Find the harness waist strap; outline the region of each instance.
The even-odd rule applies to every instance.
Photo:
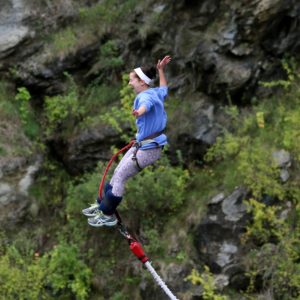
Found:
[[[156,132],[144,138],[143,141],[156,138],[157,137],[164,133],[164,130],[163,130],[159,132]]]
[[[140,142],[136,141],[135,142],[133,145],[133,147],[137,147],[138,148],[150,143],[158,143],[153,139],[159,136],[164,133],[164,130],[163,130],[159,132],[157,132],[146,137],[141,141]]]
[[[150,143],[154,143],[152,142],[156,143],[157,142],[153,139],[146,139],[138,143],[140,145],[138,146],[143,146]]]

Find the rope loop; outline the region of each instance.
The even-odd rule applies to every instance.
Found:
[[[121,149],[115,154],[112,157],[107,165],[102,178],[101,181],[99,188],[98,195],[101,201],[103,199],[102,197],[102,193],[106,177],[110,167],[113,162],[118,156],[121,153],[132,147],[132,146],[135,142],[135,140],[132,140],[131,142]]]

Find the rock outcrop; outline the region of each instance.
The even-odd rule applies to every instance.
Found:
[[[40,99],[43,95],[61,93],[64,89],[63,73],[67,71],[75,76],[84,69],[87,75],[97,62],[97,53],[101,44],[109,39],[118,41],[121,56],[128,66],[152,61],[169,52],[174,58],[168,72],[171,92],[194,109],[183,114],[182,125],[174,130],[168,129],[173,150],[181,149],[187,159],[192,158],[201,159],[202,155],[222,131],[223,122],[219,106],[229,101],[246,104],[255,96],[260,97],[265,91],[258,84],[259,80],[265,80],[280,76],[280,64],[283,54],[298,56],[300,45],[299,15],[300,3],[294,0],[285,1],[281,0],[271,1],[267,0],[235,1],[188,1],[182,0],[175,3],[167,0],[155,5],[149,0],[137,7],[132,13],[132,24],[126,24],[126,31],[121,25],[118,30],[113,26],[92,39],[78,41],[76,48],[64,53],[48,53],[49,43],[44,42],[43,35],[65,28],[78,16],[80,2],[76,5],[70,1],[56,1],[43,5],[23,0],[10,0],[2,7],[1,16],[0,33],[2,37],[0,45],[0,65],[2,72],[14,69],[14,75],[20,85],[26,85]],[[90,152],[86,147],[86,133],[77,134],[76,148],[83,153]],[[74,156],[71,151],[66,151],[61,159],[69,164],[74,163]],[[98,161],[99,155],[94,151],[87,163]],[[72,149],[74,141],[64,141],[66,149]],[[75,159],[79,169],[83,170],[89,168]],[[61,141],[54,147],[59,150]],[[103,144],[99,135],[100,141],[92,143]],[[83,0],[81,5],[87,4]]]
[[[17,158],[7,160],[0,165],[0,223],[2,228],[11,228],[22,221],[28,213],[29,209],[33,203],[32,199],[28,195],[28,190],[34,182],[34,178],[40,167],[41,162],[41,158],[38,158],[32,163],[21,157],[15,157]]]
[[[233,288],[238,290],[245,289],[248,283],[242,263],[243,247],[240,241],[242,235],[245,231],[246,226],[246,222],[249,218],[244,201],[247,199],[247,191],[243,188],[237,188],[234,192],[226,197],[223,193],[218,194],[209,202],[207,215],[196,228],[195,233],[195,238],[194,242],[199,256],[199,260],[209,267],[212,272],[216,274],[221,274],[228,279],[224,281],[224,287],[229,285]]]

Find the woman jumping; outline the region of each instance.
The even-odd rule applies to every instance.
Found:
[[[88,208],[82,210],[83,214],[89,217],[88,221],[89,225],[96,227],[104,226],[112,226],[116,225],[118,221],[115,215],[115,211],[122,199],[126,181],[147,166],[151,165],[157,161],[161,155],[162,147],[167,144],[167,138],[163,131],[166,127],[167,117],[164,107],[164,102],[168,92],[167,82],[164,72],[164,68],[171,60],[171,56],[165,56],[163,59],[158,61],[156,67],[139,67],[130,72],[129,77],[129,84],[137,94],[135,98],[132,113],[136,119],[137,130],[136,137],[136,142],[126,153],[116,168],[110,182],[105,185],[103,200],[96,203]],[[156,69],[158,70],[159,78],[159,87],[155,88],[149,87],[156,75]]]

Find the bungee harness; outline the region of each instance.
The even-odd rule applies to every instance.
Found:
[[[147,144],[153,143],[157,144],[157,147],[160,147],[159,144],[153,139],[164,133],[164,130],[161,131],[153,134],[152,134],[148,136],[141,141],[140,142],[136,141],[134,142],[133,146],[136,148],[133,154],[132,159],[136,162],[137,168],[138,168],[140,172],[142,169],[139,164],[138,162],[137,155],[138,149]]]
[[[117,224],[118,230],[124,238],[128,241],[130,248],[132,252],[145,266],[151,274],[157,284],[161,287],[168,297],[172,300],[179,300],[176,297],[167,286],[160,276],[157,273],[151,264],[148,257],[145,254],[143,249],[141,245],[128,231],[126,227],[123,223],[121,218],[117,210],[115,210],[115,214],[117,218],[118,222]],[[103,200],[102,193],[105,181],[106,176],[111,165],[116,158],[121,153],[134,146],[136,150],[133,156],[133,158],[136,162],[139,169],[141,170],[140,166],[139,166],[136,158],[136,154],[139,148],[145,144],[155,142],[154,138],[162,133],[157,133],[146,138],[142,142],[137,142],[133,140],[128,144],[117,152],[117,153],[113,155],[106,167],[102,178],[99,187],[98,196],[101,202]]]

